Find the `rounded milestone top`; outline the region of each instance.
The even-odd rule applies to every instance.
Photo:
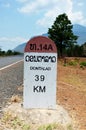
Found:
[[[40,53],[38,52],[43,53],[41,52],[46,53],[57,53],[57,48],[55,44],[52,40],[47,37],[43,36],[36,36],[38,37],[34,37],[28,41],[25,47],[24,53],[25,52],[37,52]]]

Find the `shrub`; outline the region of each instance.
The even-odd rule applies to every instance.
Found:
[[[76,66],[77,64],[77,62],[75,61],[70,61],[68,64],[71,66]]]
[[[86,62],[84,61],[82,62],[80,62],[80,66],[86,66]]]

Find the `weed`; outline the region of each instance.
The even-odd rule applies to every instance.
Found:
[[[15,129],[19,127],[20,128],[23,130],[30,130],[30,126],[26,124],[24,124],[24,122],[20,120],[20,119],[16,117],[12,123],[12,127],[15,128]]]
[[[10,100],[12,101],[10,102],[14,102],[17,103],[21,101],[20,97],[17,95],[13,95]]]
[[[68,125],[67,128],[67,130],[73,130],[73,129],[72,125]]]
[[[75,58],[74,60],[79,63],[80,59],[81,58]]]
[[[9,122],[11,118],[12,120],[12,114],[8,111],[9,112],[5,112],[3,118],[0,120],[4,123],[6,123],[8,120]]]
[[[70,61],[68,64],[71,66],[76,66],[78,63],[75,61]]]
[[[86,62],[84,61],[82,62],[80,62],[80,66],[85,66],[86,68]]]
[[[53,130],[52,127],[52,125],[48,125],[46,128],[46,130]]]
[[[22,130],[30,130],[30,126],[26,124],[25,123],[22,127]]]
[[[41,126],[37,129],[40,130],[46,130],[45,126]]]
[[[13,115],[9,112],[6,112],[4,115],[4,116],[1,121],[3,125],[4,125],[10,129],[12,128],[14,130],[16,129],[17,130],[21,128],[21,130],[30,130],[30,126],[29,125],[25,123],[16,116],[11,116]]]
[[[16,117],[15,117],[11,124],[13,128],[16,128],[18,126],[22,126],[22,122]]]
[[[64,63],[63,66],[67,66],[67,63]]]
[[[65,128],[63,125],[54,123],[55,124],[50,124],[45,126],[41,126],[37,129],[40,130],[65,130]],[[68,130],[73,130],[71,126],[72,125],[68,125],[66,128]]]

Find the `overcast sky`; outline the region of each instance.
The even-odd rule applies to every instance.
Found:
[[[71,20],[72,24],[80,24],[86,26],[86,0],[0,0],[0,47],[3,50],[13,49],[13,48],[22,43],[26,42],[32,37],[38,35],[40,35],[47,32],[49,27],[51,27],[56,17],[60,14],[65,13],[67,14],[69,19]]]

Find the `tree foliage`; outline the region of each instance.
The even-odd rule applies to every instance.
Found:
[[[50,38],[55,42],[57,47],[58,47],[59,55],[62,56],[63,56],[63,51],[66,47],[70,48],[69,47],[73,46],[73,44],[75,44],[78,37],[75,35],[74,35],[72,30],[73,26],[71,23],[71,22],[68,18],[66,14],[64,14],[66,13],[62,14],[55,18],[57,19],[55,21],[51,28],[48,29],[48,33]]]
[[[85,56],[86,58],[86,41],[85,43],[81,45],[83,52],[83,56]]]
[[[6,51],[2,51],[1,47],[0,49],[0,56],[7,56],[16,55],[20,55],[22,53],[14,51],[10,50]]]

